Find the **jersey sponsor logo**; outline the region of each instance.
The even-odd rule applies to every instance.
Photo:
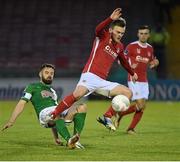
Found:
[[[44,91],[41,91],[41,94],[43,98],[45,98],[52,97],[50,98],[55,99],[55,95],[51,92],[46,90],[42,90]]]
[[[109,45],[107,45],[106,47],[105,45],[104,51],[110,55],[115,59],[117,58],[118,54],[111,49]]]
[[[137,62],[148,63],[149,62],[149,58],[145,57],[144,57],[138,55],[137,54],[136,59]]]

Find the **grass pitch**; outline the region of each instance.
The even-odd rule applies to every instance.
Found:
[[[39,124],[31,104],[26,105],[25,110],[17,120],[14,126],[3,132],[0,132],[0,161],[7,160],[38,160],[49,161],[53,160],[64,161],[83,161],[87,160],[91,161],[95,160],[102,161],[106,160],[117,161],[141,161],[150,160],[157,161],[161,160],[165,161],[176,160],[180,160],[180,103],[160,102],[148,102],[142,121],[139,124],[136,129],[138,135],[127,135],[125,132],[131,120],[132,115],[128,115],[122,119],[120,127],[116,132],[110,132],[101,125],[96,122],[96,117],[101,115],[107,108],[110,102],[106,101],[88,101],[88,110],[86,124],[81,136],[81,143],[87,148],[84,150],[74,149],[76,150],[70,150],[63,146],[56,146],[53,141],[51,133],[49,129],[41,128]],[[8,120],[13,109],[17,102],[3,101],[5,102],[0,102],[0,127],[2,128],[3,124]],[[69,129],[73,129],[71,125]]]

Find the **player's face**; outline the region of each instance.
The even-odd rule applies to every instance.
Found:
[[[115,26],[112,28],[110,28],[110,30],[111,36],[114,42],[119,43],[120,43],[120,41],[123,36],[125,32],[126,27],[125,29],[125,27]]]
[[[53,80],[54,76],[54,69],[47,67],[46,67],[43,69],[42,70],[40,73],[40,77],[42,82],[46,84],[51,84]]]
[[[147,29],[141,29],[143,30],[138,30],[138,37],[140,42],[145,43],[146,43],[150,36],[150,31]]]

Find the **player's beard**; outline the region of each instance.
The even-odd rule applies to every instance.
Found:
[[[42,78],[42,82],[49,85],[52,83],[52,78],[50,77],[46,78],[45,79],[43,75]]]

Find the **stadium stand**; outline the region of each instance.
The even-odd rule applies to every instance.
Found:
[[[57,76],[75,76],[79,75],[89,55],[94,35],[93,35],[95,27],[100,21],[106,18],[108,14],[110,14],[113,9],[120,6],[123,10],[123,15],[127,20],[127,31],[123,40],[125,44],[135,40],[137,27],[141,24],[153,24],[152,11],[153,5],[153,1],[147,1],[145,4],[143,0],[136,0],[139,4],[136,6],[132,4],[135,2],[127,1],[123,1],[115,0],[111,1],[107,0],[98,0],[97,2],[85,0],[78,0],[74,1],[70,0],[63,1],[57,0],[45,0],[41,1],[35,0],[19,0],[17,1],[7,0],[5,1],[0,1],[0,75],[4,77],[15,76],[21,77],[22,76],[28,77],[29,76],[33,76],[35,72],[41,63],[47,62],[55,64],[57,68]],[[25,68],[27,72],[23,72]]]

